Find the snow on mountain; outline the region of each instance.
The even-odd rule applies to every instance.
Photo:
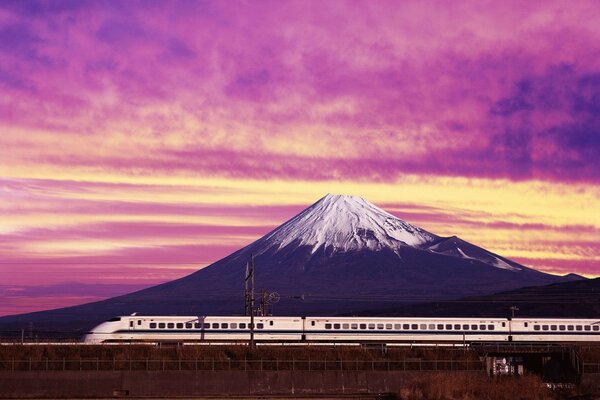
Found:
[[[520,271],[523,269],[517,264],[511,261],[512,265],[495,254],[482,248],[465,241],[455,236],[452,236],[427,247],[428,250],[440,254],[466,259],[477,260],[497,268],[513,271]]]
[[[328,194],[299,214],[256,242],[254,248],[257,254],[262,254],[269,250],[277,251],[288,246],[308,246],[312,255],[320,249],[333,253],[367,250],[378,251],[388,248],[400,256],[400,248],[408,246],[419,249],[425,249],[438,254],[470,260],[479,261],[497,268],[513,271],[521,270],[520,265],[516,264],[512,265],[490,252],[456,237],[444,238],[436,235],[396,217],[360,197],[354,196]]]
[[[276,246],[280,249],[292,244],[311,247],[312,254],[322,247],[335,251],[378,250],[388,248],[397,252],[401,246],[410,246],[417,247],[437,239],[437,236],[402,220],[388,213],[362,198],[355,196],[328,194],[308,208],[260,240],[263,248]]]

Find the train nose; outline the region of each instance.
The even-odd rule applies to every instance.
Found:
[[[100,335],[98,335],[93,332],[88,332],[84,335],[83,340],[83,342],[86,343],[90,343],[92,344],[97,343],[101,343]]]

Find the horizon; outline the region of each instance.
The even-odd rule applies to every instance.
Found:
[[[256,240],[330,192],[357,195],[399,218],[440,236],[455,236],[531,268],[557,275],[575,273],[589,278],[600,277],[600,88],[600,9],[595,2],[455,2],[336,1],[190,2],[185,1],[1,1],[0,6],[0,255],[0,316],[80,304],[134,291],[188,275]]]

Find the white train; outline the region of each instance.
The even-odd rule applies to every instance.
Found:
[[[600,342],[600,319],[483,318],[412,318],[311,317],[254,317],[256,342],[312,342],[345,343],[457,343],[512,341],[518,342]],[[250,337],[250,317],[220,316],[144,316],[133,315],[113,318],[97,326],[83,338],[88,343],[121,342],[230,342],[248,341]]]

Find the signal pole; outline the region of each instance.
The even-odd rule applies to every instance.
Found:
[[[244,314],[245,316],[249,316],[250,305],[249,284],[248,282],[250,278],[249,262],[247,261],[246,265],[245,274],[245,280],[244,301]]]
[[[262,316],[266,316],[267,314],[267,306],[266,291],[263,287],[263,289],[261,289],[260,312],[261,317]]]
[[[254,290],[254,259],[253,254],[251,254],[250,267],[251,284],[250,299],[250,348],[253,349],[255,348],[254,333],[254,309],[255,305]]]

